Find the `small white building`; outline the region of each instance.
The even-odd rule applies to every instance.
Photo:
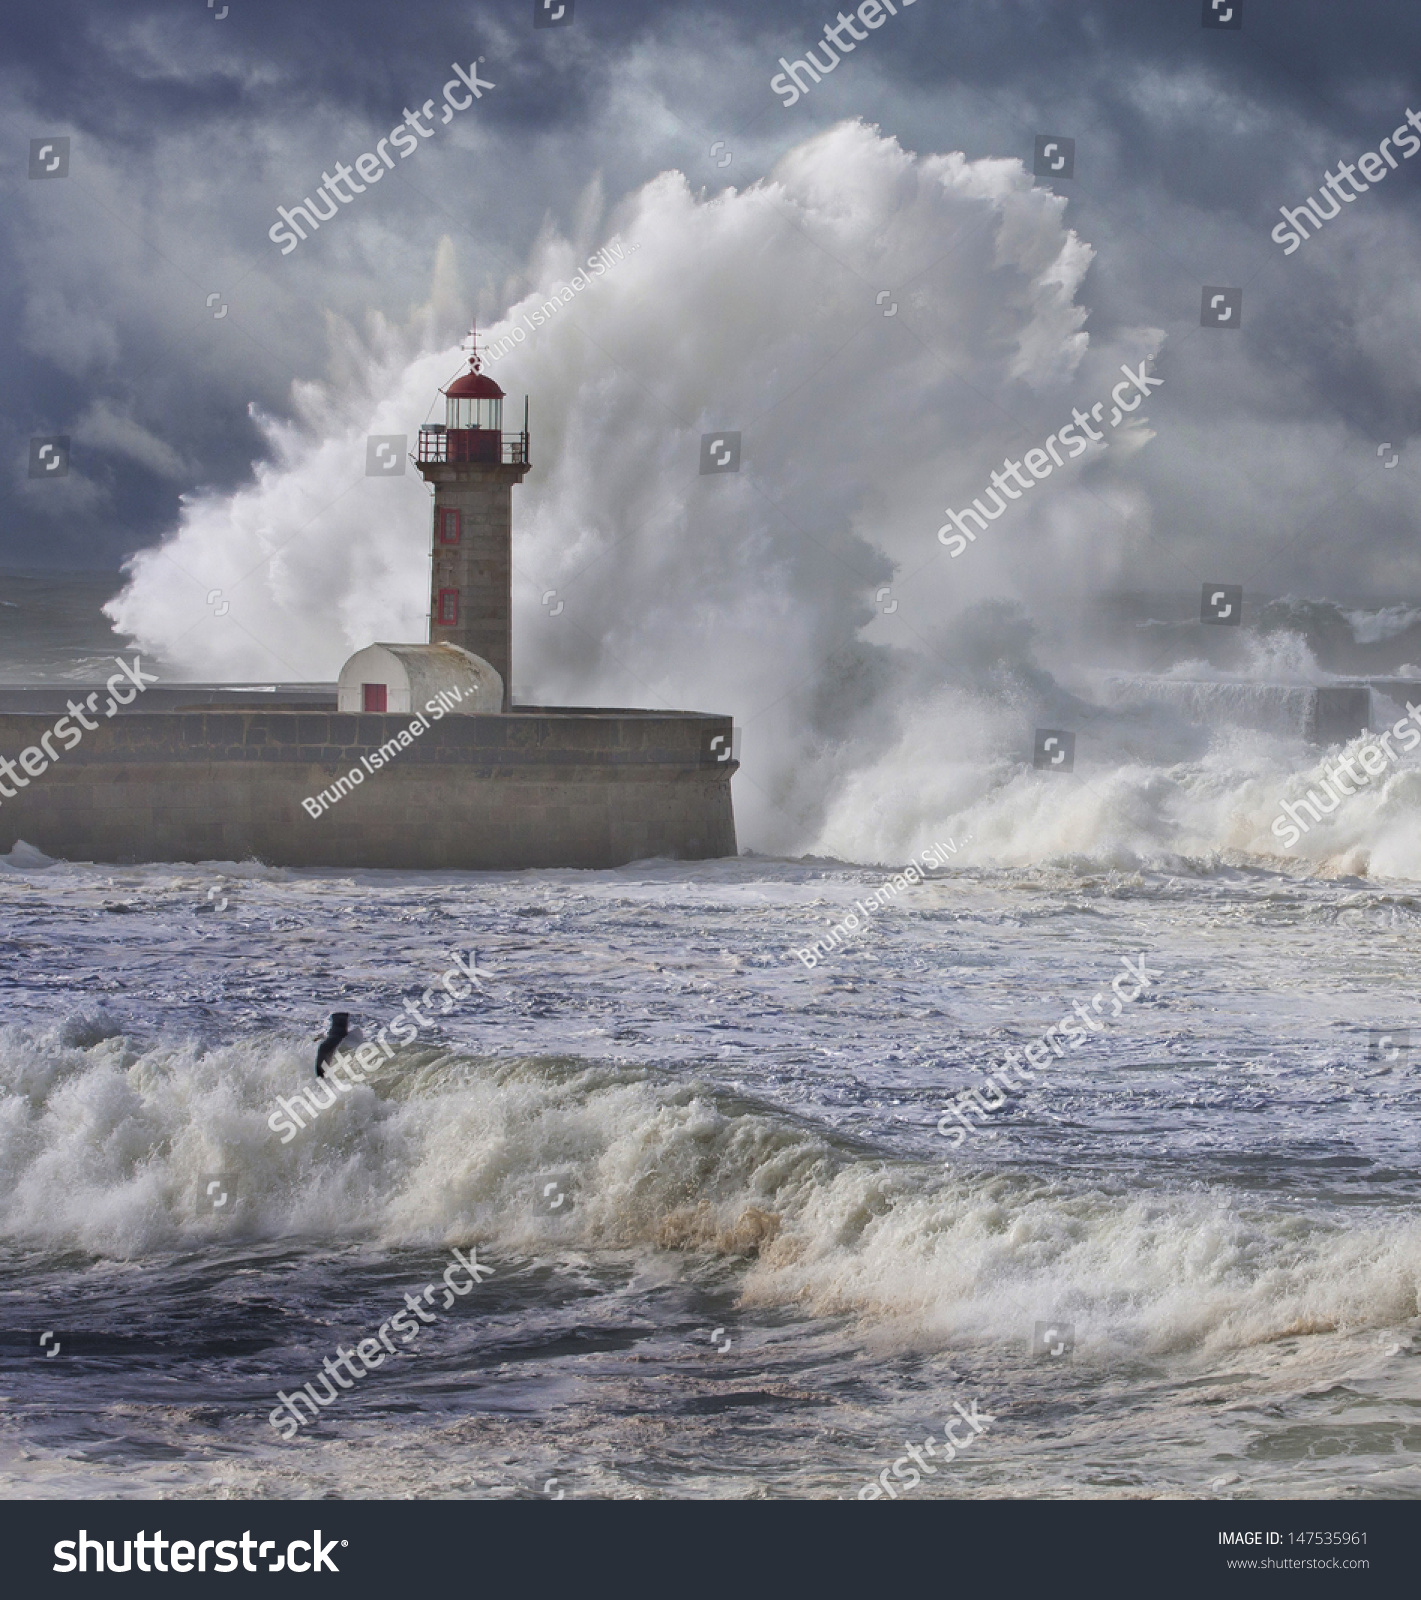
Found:
[[[338,682],[338,712],[408,714],[422,711],[444,691],[441,703],[450,714],[498,713],[503,709],[504,687],[500,675],[486,660],[457,645],[446,643],[425,644],[375,643],[355,653],[342,667]]]

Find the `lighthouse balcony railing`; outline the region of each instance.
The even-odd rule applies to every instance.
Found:
[[[416,461],[421,464],[454,463],[529,464],[529,435],[527,431],[512,434],[479,429],[449,429],[442,425],[437,424],[420,427]]]

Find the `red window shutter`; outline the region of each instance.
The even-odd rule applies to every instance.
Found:
[[[459,592],[457,588],[445,588],[438,591],[437,621],[442,626],[453,626],[458,624],[458,596]]]
[[[445,545],[455,545],[460,542],[461,532],[461,512],[457,509],[441,508],[440,513],[439,542]]]
[[[365,713],[384,714],[387,710],[387,686],[382,683],[367,683],[362,685],[363,693],[363,709]]]

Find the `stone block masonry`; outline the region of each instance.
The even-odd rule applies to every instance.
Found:
[[[453,643],[484,659],[501,675],[505,690],[504,710],[511,709],[512,655],[512,507],[511,490],[529,470],[526,464],[432,463],[420,468],[435,490],[436,535],[433,545],[429,643]],[[440,516],[449,511],[459,516],[457,542],[445,544],[439,536]],[[440,596],[454,594],[454,614],[446,617],[441,609]]]
[[[698,860],[737,853],[730,784],[737,763],[714,758],[731,741],[731,718],[693,713],[533,707],[503,714],[448,716],[320,820],[310,818],[300,803],[389,741],[409,721],[405,716],[251,710],[126,713],[94,733],[37,787],[0,807],[0,850],[22,839],[53,857],[101,862],[237,860],[253,857],[274,866],[475,870],[563,867],[607,868],[655,855]],[[39,714],[0,714],[0,750],[29,746],[48,719]]]

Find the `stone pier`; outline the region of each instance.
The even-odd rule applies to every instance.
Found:
[[[228,709],[129,710],[101,724],[37,776],[0,803],[0,851],[22,839],[53,857],[111,863],[256,859],[281,866],[475,870],[550,867],[606,868],[653,856],[693,859],[735,855],[730,717],[682,712],[523,707],[503,714],[445,716],[373,772],[361,762],[411,725],[408,715],[342,715],[330,710],[256,709],[249,704]],[[47,706],[0,714],[0,752],[13,761],[52,727],[56,713]],[[311,816],[301,802],[356,772],[363,779],[320,817]]]

